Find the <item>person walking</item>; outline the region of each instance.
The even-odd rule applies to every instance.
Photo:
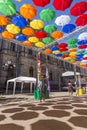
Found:
[[[47,88],[46,79],[44,75],[43,74],[40,78],[41,82],[40,89],[40,102],[45,101],[45,99]]]
[[[69,96],[72,96],[73,94],[73,86],[70,80],[68,82],[68,86]]]

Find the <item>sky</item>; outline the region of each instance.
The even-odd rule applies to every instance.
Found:
[[[53,6],[53,4],[52,6],[53,0],[49,0],[51,1],[50,4],[49,4],[44,7],[40,7],[35,5],[32,1],[33,0],[23,0],[20,2],[19,2],[16,0],[12,0],[16,5],[17,10],[18,12],[21,6],[22,5],[26,3],[27,4],[31,4],[35,6],[37,10],[37,16],[33,18],[36,19],[40,19],[39,13],[42,12],[40,11],[46,8],[50,8],[54,10],[55,10],[56,14],[56,16],[51,22],[45,22],[44,21],[45,25],[51,24],[55,24],[58,30],[62,30],[62,27],[56,25],[55,22],[56,17],[57,17],[61,15],[69,15],[71,19],[70,23],[75,24],[75,21],[77,17],[75,17],[71,15],[70,14],[70,9],[75,3],[79,2],[84,1],[84,0],[73,0],[72,4],[71,4],[70,8],[67,9],[63,11],[56,10]],[[87,0],[85,0],[86,1],[87,1]]]

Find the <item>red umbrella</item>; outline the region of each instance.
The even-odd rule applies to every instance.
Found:
[[[41,32],[36,32],[36,37],[39,38],[45,38],[47,35],[47,33],[43,31],[39,31]]]
[[[79,49],[83,49],[87,48],[87,44],[82,44],[84,45],[79,45],[78,47]]]
[[[32,0],[36,6],[40,6],[43,7],[50,3],[50,0]]]
[[[83,26],[87,24],[87,14],[82,14],[84,15],[79,16],[76,20],[75,22],[77,26]]]
[[[67,47],[67,43],[62,43],[58,44],[59,49],[60,48],[64,48]]]
[[[74,5],[70,10],[71,15],[76,16],[82,15],[86,10],[87,12],[87,2],[83,1],[81,2],[79,2]]]
[[[73,0],[54,0],[53,2],[53,6],[54,6],[56,10],[60,10],[64,11],[65,9],[69,8]]]
[[[61,52],[66,51],[69,49],[67,48],[60,48],[60,50]]]

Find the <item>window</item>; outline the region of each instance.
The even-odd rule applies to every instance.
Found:
[[[15,43],[12,43],[12,41],[9,47],[10,51],[15,51]]]
[[[33,67],[30,67],[29,70],[29,76],[32,77],[33,77]]]
[[[28,52],[28,54],[32,55],[32,50],[29,49]]]
[[[50,71],[49,76],[50,81],[52,81],[52,71],[51,73]]]

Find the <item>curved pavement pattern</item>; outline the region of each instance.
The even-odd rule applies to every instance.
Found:
[[[50,97],[48,100],[47,98],[45,102],[41,102],[38,100],[34,100],[33,95],[32,96],[26,95],[14,95],[16,96],[9,95],[0,98],[0,130],[87,130],[87,94],[76,97],[74,93],[74,95],[73,97],[69,97],[67,91],[66,94],[62,93],[59,96],[59,93],[51,93]]]

